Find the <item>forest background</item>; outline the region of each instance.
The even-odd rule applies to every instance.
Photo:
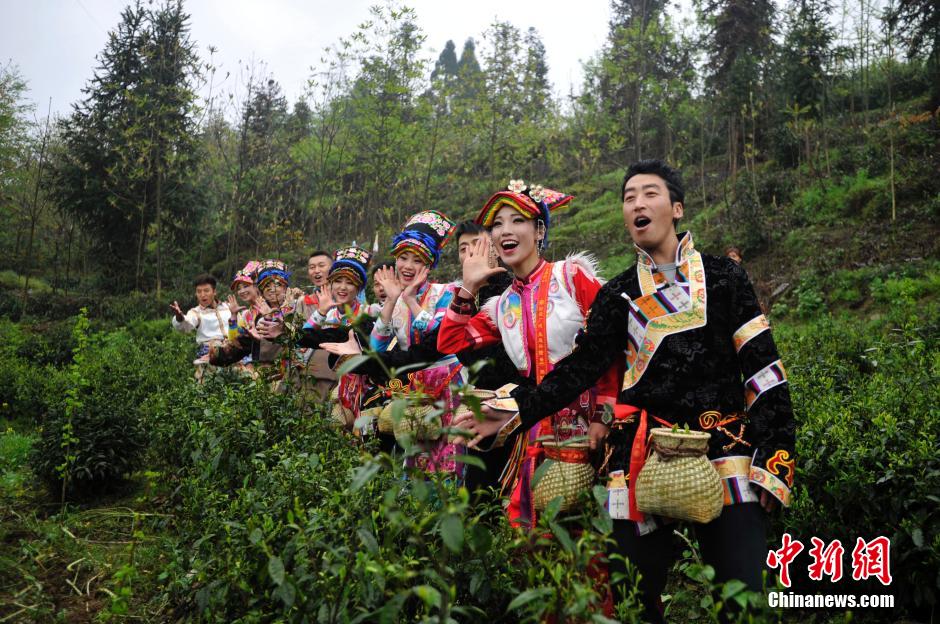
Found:
[[[394,2],[374,7],[361,27],[314,60],[306,96],[290,103],[263,64],[246,65],[235,87],[220,91],[212,56],[198,58],[183,2],[131,3],[113,28],[82,98],[67,117],[49,118],[25,101],[27,83],[13,59],[0,69],[0,304],[3,338],[1,471],[0,619],[99,618],[131,613],[158,622],[171,610],[208,619],[319,612],[328,592],[303,575],[295,548],[322,548],[323,531],[289,532],[309,510],[289,504],[306,486],[284,473],[285,461],[322,471],[298,440],[342,454],[331,474],[343,492],[349,471],[383,472],[387,466],[337,451],[333,435],[280,416],[297,411],[281,397],[231,395],[242,390],[193,388],[185,381],[188,346],[168,334],[167,300],[192,301],[190,277],[207,270],[224,282],[249,258],[280,257],[293,266],[300,285],[307,253],[352,242],[383,247],[411,212],[433,207],[456,219],[471,218],[486,197],[513,177],[570,192],[578,199],[553,222],[551,256],[585,249],[596,254],[608,279],[634,262],[622,221],[618,186],[627,163],[642,157],[663,157],[683,170],[687,186],[685,223],[704,251],[717,254],[734,244],[770,312],[791,377],[800,426],[797,504],[774,528],[810,534],[828,526],[843,539],[889,531],[899,552],[899,614],[930,619],[940,592],[938,413],[938,211],[940,207],[940,9],[930,0],[834,2],[830,0],[698,0],[685,20],[662,0],[613,0],[606,42],[584,65],[583,85],[555,98],[538,28],[501,20],[463,42],[446,41],[434,60],[413,11]],[[551,577],[522,603],[513,599],[534,583],[499,567],[476,570],[469,549],[480,521],[458,496],[443,511],[420,496],[408,526],[380,495],[393,476],[348,492],[342,508],[387,519],[408,547],[368,526],[355,535],[389,575],[410,547],[429,554],[443,543],[459,560],[449,572],[416,555],[428,591],[405,584],[335,596],[321,622],[378,613],[394,594],[413,618],[475,604],[493,618],[540,617],[544,596],[584,596]],[[675,606],[707,620],[706,592],[695,584]],[[453,571],[487,574],[468,597]],[[440,279],[456,277],[456,259],[446,252]],[[262,526],[240,526],[249,507],[265,518]],[[336,558],[348,535],[337,534],[327,550]],[[708,581],[693,568],[683,568],[692,584]],[[271,471],[264,483],[254,481],[259,462]],[[375,572],[375,562],[357,561],[352,570]],[[501,536],[499,553],[514,553],[510,537]],[[590,551],[571,548],[567,567]],[[62,486],[86,480],[83,496]],[[467,530],[457,547],[454,518]],[[337,501],[303,493],[325,507]]]

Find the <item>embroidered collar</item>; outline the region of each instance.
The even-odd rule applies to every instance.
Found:
[[[690,231],[686,231],[679,236],[679,241],[676,252],[675,263],[677,267],[681,266],[695,250],[692,236]],[[657,265],[650,255],[635,243],[634,247],[638,255],[638,264],[652,270],[656,269]]]
[[[514,276],[512,284],[513,289],[520,291],[534,284],[538,279],[547,263],[544,258],[540,258],[539,262],[533,270],[526,276],[522,278],[516,277]]]

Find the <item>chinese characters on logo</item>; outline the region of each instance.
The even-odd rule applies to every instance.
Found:
[[[851,553],[852,579],[858,581],[874,578],[886,586],[891,584],[892,580],[890,572],[890,541],[887,537],[879,536],[867,542],[859,536]],[[843,557],[845,550],[838,538],[828,544],[816,537],[811,537],[812,547],[807,551],[813,561],[807,566],[809,579],[820,582],[825,577],[829,577],[830,582],[836,583],[843,578]],[[781,549],[768,551],[766,562],[771,569],[779,569],[780,583],[788,589],[791,585],[791,580],[789,566],[805,548],[802,542],[793,538],[789,533],[783,533]]]

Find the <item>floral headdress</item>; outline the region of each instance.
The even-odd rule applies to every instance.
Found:
[[[289,286],[289,280],[291,275],[286,266],[282,261],[274,259],[268,259],[261,262],[258,268],[257,275],[257,282],[259,289],[263,290],[268,283],[273,280],[281,283],[286,286]]]
[[[243,268],[236,272],[231,283],[230,288],[232,291],[236,290],[239,284],[254,285],[257,271],[260,266],[259,262],[251,259]]]
[[[486,228],[491,227],[496,214],[503,206],[509,206],[528,219],[538,219],[542,221],[545,227],[545,235],[543,239],[543,246],[548,244],[548,232],[550,224],[550,213],[555,210],[568,205],[575,197],[538,185],[530,188],[521,180],[510,180],[507,190],[499,191],[489,198],[474,221]]]
[[[404,226],[402,232],[393,239],[391,253],[396,258],[406,251],[411,251],[420,257],[430,268],[434,268],[438,263],[441,251],[450,238],[455,228],[455,223],[438,211],[423,211],[412,216]]]
[[[334,261],[329,271],[327,279],[331,282],[341,276],[347,277],[360,288],[366,283],[368,267],[371,259],[371,254],[362,248],[355,246],[350,246],[336,251],[334,255]]]

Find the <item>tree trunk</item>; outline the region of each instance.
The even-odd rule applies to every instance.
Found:
[[[32,250],[34,239],[36,223],[37,222],[42,208],[39,199],[39,195],[44,165],[44,158],[49,132],[49,121],[51,114],[51,99],[50,97],[45,127],[43,133],[43,137],[41,142],[37,168],[37,173],[29,215],[30,215],[30,227],[26,255],[26,260],[24,264],[25,271],[23,291],[22,295],[24,312],[28,299],[28,289],[32,260]]]
[[[156,298],[160,300],[162,292],[162,224],[161,220],[162,212],[162,186],[163,172],[158,153],[156,178],[155,199],[155,211],[157,254],[156,283]]]

